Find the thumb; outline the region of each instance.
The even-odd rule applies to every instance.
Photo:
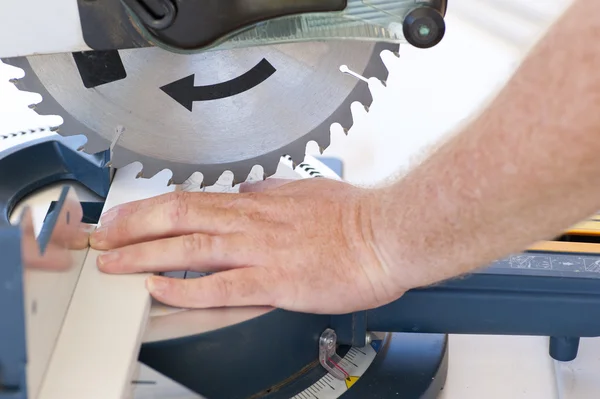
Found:
[[[272,190],[278,188],[297,180],[292,179],[285,179],[273,178],[262,181],[254,182],[245,182],[240,185],[240,193],[262,192]]]

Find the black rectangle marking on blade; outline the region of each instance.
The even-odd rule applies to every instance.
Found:
[[[94,88],[109,83],[124,79],[128,76],[118,51],[114,50],[109,51],[95,51],[79,52],[73,53],[73,57],[76,64],[83,83],[86,88]]]

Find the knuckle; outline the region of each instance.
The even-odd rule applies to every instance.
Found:
[[[177,196],[174,201],[171,201],[169,206],[167,207],[168,211],[168,219],[171,223],[176,224],[188,218],[190,211],[190,206],[189,202],[186,197],[182,196]]]
[[[210,237],[202,234],[191,234],[189,235],[183,236],[183,245],[185,253],[191,253],[203,251],[209,251],[211,247],[211,242]]]

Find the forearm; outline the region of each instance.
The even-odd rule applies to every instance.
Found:
[[[556,236],[566,228],[600,209],[600,42],[600,1],[578,0],[563,16],[533,50],[504,89],[484,112],[461,132],[445,143],[431,156],[398,182],[378,192],[378,205],[374,207],[371,230],[382,260],[410,288],[432,283],[471,271],[512,252],[521,251],[536,241]],[[418,267],[406,268],[407,262]]]

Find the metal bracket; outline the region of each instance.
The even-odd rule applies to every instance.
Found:
[[[62,181],[77,181],[101,197],[106,198],[110,186],[111,172],[107,166],[109,153],[107,152],[94,155],[89,155],[77,150],[69,138],[56,137],[50,136],[16,146],[0,154],[0,217],[0,225],[9,225],[9,216],[18,202],[31,193],[50,184]]]
[[[367,343],[367,312],[358,312],[350,314],[331,316],[331,328],[336,331],[338,344],[347,345],[357,347],[364,347]]]

